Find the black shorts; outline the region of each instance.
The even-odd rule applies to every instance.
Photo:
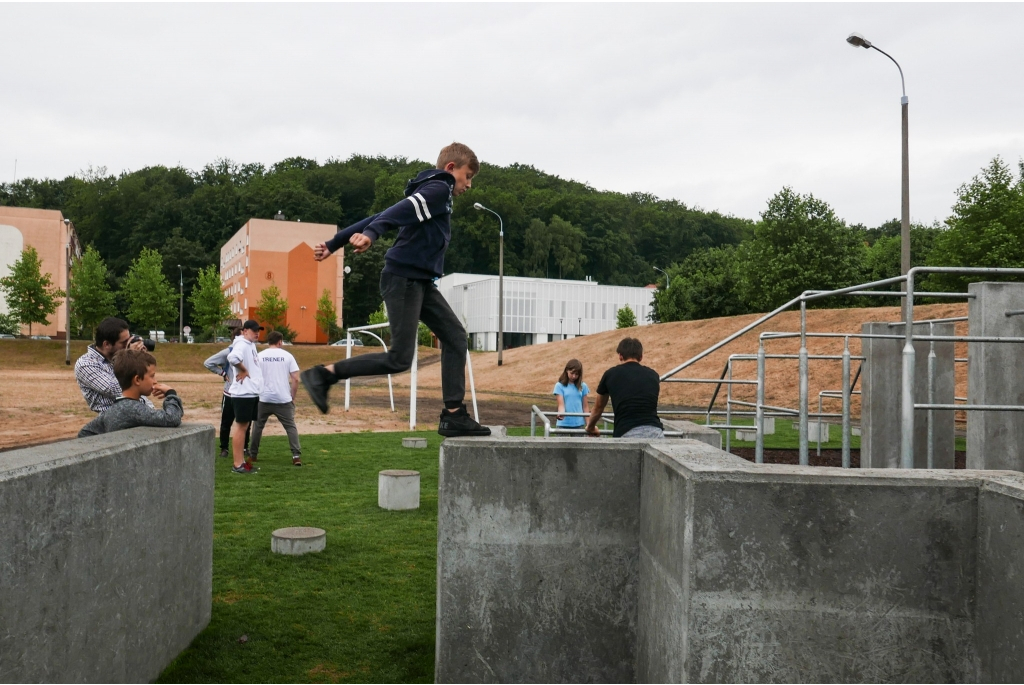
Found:
[[[257,417],[257,410],[259,399],[258,397],[232,397],[231,399],[234,412],[235,422],[243,424],[253,422]]]

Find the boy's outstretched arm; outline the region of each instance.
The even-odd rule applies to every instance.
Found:
[[[350,242],[354,245],[357,253],[363,252],[382,235],[393,228],[418,224],[449,212],[449,201],[451,197],[451,191],[447,183],[439,180],[424,184],[414,194],[407,197],[380,213],[367,218],[337,233],[334,238],[318,246],[315,251],[316,260],[320,261]],[[369,239],[369,243],[360,238],[354,238],[357,234]]]

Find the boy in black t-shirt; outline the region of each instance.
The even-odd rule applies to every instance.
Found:
[[[640,364],[643,354],[642,342],[634,338],[624,338],[617,347],[620,364],[607,370],[603,376],[597,388],[598,397],[585,429],[588,434],[598,437],[597,423],[601,418],[610,396],[615,414],[613,437],[638,438],[664,438],[663,427],[657,415],[657,408],[660,389],[660,377],[656,371]]]

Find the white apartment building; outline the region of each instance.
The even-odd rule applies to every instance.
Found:
[[[504,281],[504,348],[543,343],[616,329],[617,309],[628,306],[633,310],[639,325],[649,325],[648,317],[655,287],[634,287],[602,285],[590,280],[581,281],[505,276]],[[494,352],[497,348],[499,276],[456,273],[443,276],[438,282],[438,288],[455,312],[463,321],[470,336],[471,349]]]

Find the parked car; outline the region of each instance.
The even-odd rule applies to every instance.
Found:
[[[4,333],[0,333],[0,339],[14,339],[17,337],[16,336],[9,334]]]
[[[36,340],[51,340],[51,337],[46,335],[32,335],[29,339]]]
[[[232,341],[227,337],[216,337],[215,340],[216,343],[228,343]]]
[[[348,339],[343,338],[331,344],[330,346],[348,346]],[[352,339],[352,347],[360,346],[364,346],[363,342],[358,339]]]

